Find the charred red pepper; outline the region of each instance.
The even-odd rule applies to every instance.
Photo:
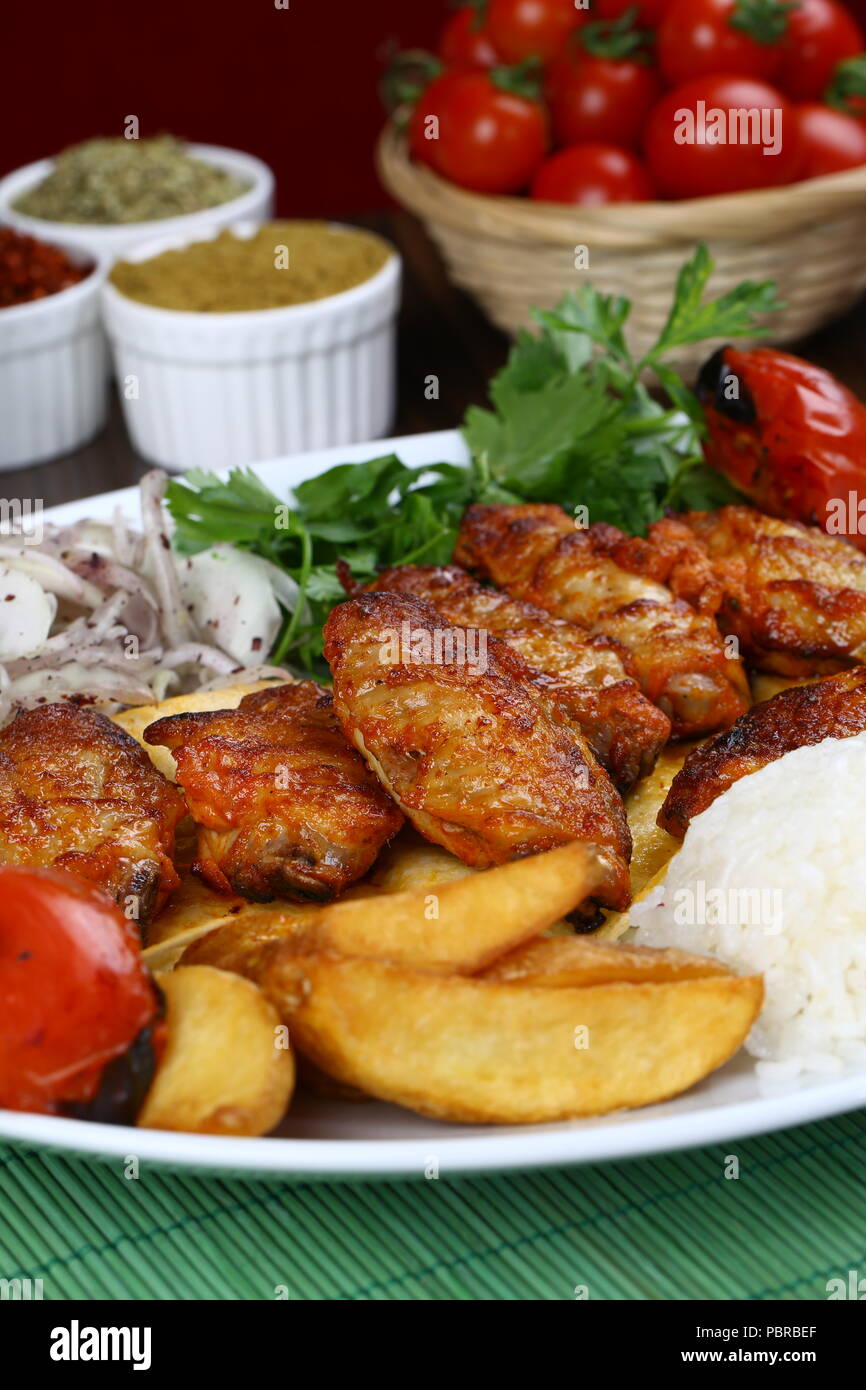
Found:
[[[727,346],[713,355],[701,370],[697,387],[709,427],[704,449],[708,462],[764,511],[777,516],[818,525],[866,550],[866,408],[832,374],[791,354],[764,348],[742,351]]]
[[[107,896],[88,883],[60,870],[0,866],[0,1107],[44,1113],[68,1113],[114,1122],[131,1123],[145,1095],[165,1042],[160,998],[142,961],[136,928]]]

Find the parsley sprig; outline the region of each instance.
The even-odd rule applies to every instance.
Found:
[[[669,508],[710,508],[738,496],[702,459],[703,410],[668,359],[683,347],[704,341],[761,335],[760,319],[779,308],[772,282],[745,282],[716,299],[705,299],[714,264],[703,245],[680,271],[670,315],[656,343],[637,361],[629,351],[624,333],[631,307],[627,299],[601,294],[588,285],[550,311],[534,311],[538,334],[522,333],[490,388],[490,409],[470,407],[462,429],[472,457],[468,468],[444,462],[411,469],[392,453],[361,464],[339,465],[295,488],[289,507],[248,470],[234,469],[226,480],[198,470],[170,482],[166,500],[175,523],[174,546],[186,555],[225,540],[266,557],[289,572],[299,584],[300,598],[285,623],[271,658],[322,671],[321,627],[329,611],[344,596],[334,569],[337,558],[345,558],[360,581],[370,580],[383,565],[447,563],[464,509],[473,502],[555,501],[570,511],[585,506],[592,521],[609,521],[632,533],[642,533]]]

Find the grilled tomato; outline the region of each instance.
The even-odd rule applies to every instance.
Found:
[[[162,1012],[157,992],[141,960],[137,929],[101,890],[61,870],[0,865],[0,1107],[50,1114],[62,1113],[120,1123],[132,1121],[150,1083],[164,1043]]]
[[[704,366],[698,378],[698,393],[705,410],[708,428],[704,449],[708,462],[763,510],[781,517],[819,525],[829,533],[846,537],[866,551],[866,408],[832,374],[793,355],[767,348],[741,351],[728,346],[715,353]]]

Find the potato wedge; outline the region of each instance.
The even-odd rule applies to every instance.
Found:
[[[237,896],[223,896],[181,867],[181,884],[150,928],[144,956],[151,969],[168,969],[196,942],[209,938],[208,945],[189,953],[186,963],[209,964],[255,977],[255,970],[243,968],[245,955],[255,957],[259,946],[266,940],[287,939],[296,933],[296,918],[307,923],[322,911],[322,906],[300,906],[284,901],[257,905]],[[351,887],[340,901],[402,891],[432,892],[438,885],[476,873],[439,846],[428,844],[414,830],[404,831],[383,851],[366,880]]]
[[[442,847],[426,841],[408,824],[383,851],[365,882],[370,892],[398,892],[402,891],[433,892],[439,885],[480,872],[467,865]],[[570,936],[574,933],[574,925],[563,919],[548,930]]]
[[[236,685],[217,690],[198,691],[170,698],[157,703],[133,707],[112,716],[113,721],[127,731],[146,751],[155,765],[171,780],[175,780],[176,764],[170,750],[160,747],[153,747],[145,743],[143,737],[144,730],[157,719],[180,713],[236,708],[245,695],[275,684],[273,681],[260,681],[242,685]]]
[[[430,971],[463,974],[474,973],[504,953],[545,930],[599,888],[608,874],[604,858],[593,848],[576,841],[553,850],[436,886],[428,892],[393,893],[373,899],[345,900],[321,911],[308,936],[310,948],[389,961]]]
[[[719,961],[673,949],[655,949],[615,944],[586,935],[539,939],[531,942],[497,961],[482,974],[483,979],[515,984],[529,984],[548,988],[583,987],[614,983],[662,983],[731,974]]]
[[[265,973],[262,984],[289,1025],[294,1046],[335,1079],[428,1116],[457,1122],[519,1124],[556,1121],[653,1103],[682,1092],[727,1060],[739,1048],[760,1008],[764,992],[761,977],[711,976],[672,983],[602,985],[584,989],[539,987],[417,973],[391,964],[321,954],[303,957],[284,949],[276,954]]]
[[[593,848],[574,842],[554,850],[437,885],[427,891],[384,893],[373,896],[348,896],[326,907],[248,906],[213,934],[188,948],[183,963],[207,963],[257,978],[271,946],[280,940],[300,954],[316,950],[332,951],[349,956],[387,960],[436,973],[471,974],[545,930],[603,884],[607,874],[605,859]]]
[[[255,978],[254,974],[233,963],[223,963],[222,957],[244,952],[246,942],[251,949],[266,939],[286,939],[297,932],[298,924],[312,921],[322,910],[320,905],[299,905],[283,900],[260,904],[232,895],[220,895],[190,872],[182,872],[180,886],[149,929],[143,957],[151,970],[171,968],[187,950],[200,940],[220,937],[220,943],[199,957],[192,955],[187,963],[210,964]],[[342,899],[373,896],[379,891],[366,882],[351,886]]]
[[[263,1135],[280,1122],[294,1090],[295,1066],[292,1051],[278,1045],[282,1038],[281,1022],[273,1005],[254,984],[238,976],[206,967],[189,967],[156,977],[166,997],[168,1032],[167,1049],[137,1122],[141,1127],[198,1133],[243,1136]]]

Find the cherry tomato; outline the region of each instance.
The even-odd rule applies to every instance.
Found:
[[[587,143],[573,146],[549,157],[540,167],[533,181],[531,192],[532,198],[544,201],[574,204],[595,205],[613,202],[631,202],[646,201],[654,198],[654,190],[643,165],[630,151],[612,145]]]
[[[487,69],[497,64],[500,59],[487,31],[486,27],[474,6],[467,5],[458,9],[447,21],[441,33],[438,48],[439,56],[448,67],[466,69]]]
[[[804,103],[795,107],[794,111],[802,160],[800,177],[806,179],[826,175],[866,164],[866,125],[853,117],[818,103]]]
[[[517,63],[533,56],[547,61],[561,50],[569,34],[587,21],[589,15],[587,11],[576,8],[573,0],[490,0],[487,11],[487,30],[496,49],[507,63]]]
[[[766,43],[730,22],[738,16],[737,0],[672,0],[664,15],[657,37],[658,62],[664,76],[670,84],[681,83],[702,75],[722,73],[768,80],[773,77],[782,62],[778,39]],[[780,10],[780,34],[784,21],[784,11]]]
[[[649,176],[663,194],[672,198],[698,197],[787,184],[799,176],[800,156],[792,108],[774,87],[750,79],[718,76],[697,78],[665,94],[650,115],[644,142]]]
[[[555,59],[548,65],[545,91],[551,116],[555,142],[562,146],[584,142],[601,142],[634,148],[638,144],[649,112],[661,93],[661,83],[654,69],[640,62],[589,56],[578,49],[572,54]]]
[[[860,499],[866,511],[866,407],[830,373],[793,355],[766,348],[743,351],[728,346],[714,354],[700,371],[696,389],[705,409],[708,431],[704,447],[707,460],[762,509],[770,514],[820,525],[866,550],[866,516],[861,515]],[[732,377],[738,384],[736,396],[729,391]]]
[[[96,1095],[106,1066],[126,1052],[158,1013],[154,988],[141,959],[137,930],[110,899],[94,886],[61,870],[0,866],[0,1106],[43,1113],[55,1113],[63,1103],[88,1102]]]
[[[636,8],[638,12],[636,19],[639,26],[646,28],[656,28],[672,0],[595,0],[591,7],[594,18],[605,20],[618,19],[629,9]]]
[[[447,72],[432,82],[415,105],[410,125],[410,146],[415,156],[458,185],[481,192],[499,194],[516,193],[527,185],[544,156],[548,145],[547,118],[539,102],[503,89],[486,72]]]
[[[866,46],[864,35],[853,16],[834,0],[799,0],[798,6],[790,11],[787,35],[780,46],[781,64],[777,77],[778,84],[787,95],[799,101],[821,100],[838,63],[861,52]]]

